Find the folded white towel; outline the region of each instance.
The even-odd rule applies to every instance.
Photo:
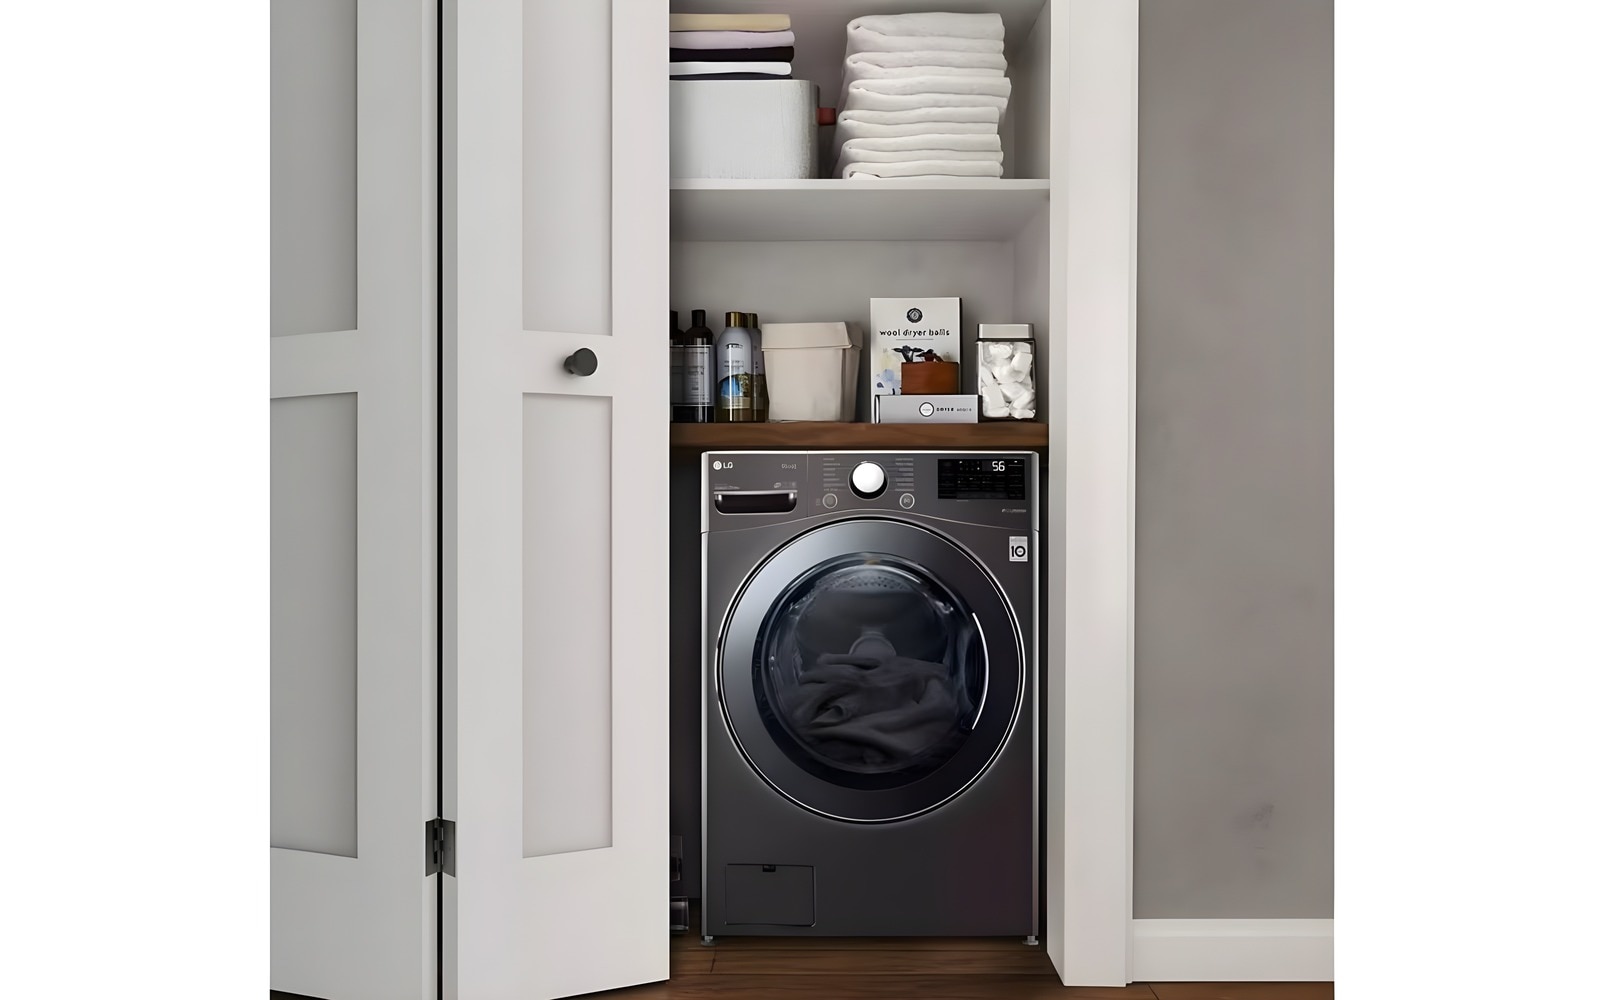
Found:
[[[1001,164],[993,161],[921,160],[916,161],[885,163],[853,163],[844,168],[842,174],[845,179],[867,179],[945,176],[989,177],[998,178],[1003,174]]]
[[[1004,41],[945,36],[896,36],[863,28],[849,30],[847,34],[846,55],[868,52],[913,52],[921,50],[932,50],[998,54],[1004,51]]]
[[[836,146],[843,142],[856,139],[920,136],[929,134],[952,135],[997,135],[998,125],[993,122],[960,122],[956,121],[922,122],[888,125],[869,123],[841,117],[837,121],[834,134]],[[967,110],[963,109],[943,109],[948,110]]]
[[[882,165],[915,162],[936,162],[988,163],[999,164],[1003,162],[1003,155],[998,152],[947,150],[922,150],[918,151],[891,152],[859,151],[841,159],[835,167],[834,177],[844,176],[852,165],[867,164],[875,168]]]
[[[792,30],[776,31],[677,31],[669,33],[670,47],[694,49],[743,49],[794,46],[795,36]]]
[[[835,127],[831,148],[836,161],[848,142],[872,144],[853,148],[901,149],[946,146],[957,148],[1000,150],[1001,146],[995,123],[925,122],[889,126],[865,124],[850,120],[841,120]],[[974,144],[951,140],[979,140]]]
[[[846,89],[857,80],[872,79],[893,79],[926,76],[935,72],[942,77],[976,77],[994,79],[1004,78],[1004,69],[949,67],[883,67],[862,63],[853,63],[847,58],[843,73],[842,88]]]
[[[954,13],[930,12],[883,15],[868,15],[855,18],[848,23],[847,32],[867,30],[893,36],[943,36],[1004,41],[1004,23],[999,13]]]
[[[842,159],[834,169],[835,179],[850,175],[851,166],[866,165],[869,173],[892,163],[967,163],[972,166],[978,163],[993,163],[998,166],[1002,157],[996,152],[970,152],[964,149],[932,149],[906,150],[903,155],[896,152],[874,152],[870,149],[853,155],[848,160]]]
[[[942,134],[929,133],[909,136],[873,138],[859,138],[847,140],[842,144],[843,154],[865,151],[890,152],[913,150],[950,150],[1000,152],[1003,146],[998,135]],[[937,159],[942,157],[932,156],[927,158]]]
[[[1003,118],[1012,84],[1008,78],[945,77],[902,77],[891,80],[859,80],[847,87],[841,102],[844,110],[870,110],[893,111],[917,108],[966,107],[978,106],[995,108]]]
[[[848,122],[886,126],[935,122],[980,123],[998,124],[1001,116],[999,110],[992,106],[946,106],[942,107],[914,107],[897,110],[841,109],[837,116],[837,122],[842,125]]]
[[[1004,99],[1009,97],[1012,89],[1011,79],[1004,77],[948,76],[925,75],[884,79],[858,80],[845,89],[847,107],[852,106],[849,100],[858,94],[897,95],[926,95],[937,94],[984,95]]]
[[[857,52],[846,57],[845,62],[846,68],[853,64],[865,64],[885,69],[927,67],[931,70],[936,67],[947,67],[1007,70],[1007,61],[1003,54],[998,53],[924,49],[920,50],[889,52]]]
[[[1004,162],[999,135],[925,134],[914,136],[846,140],[839,149],[834,167],[834,176],[839,176],[852,163],[884,163],[939,160]]]
[[[669,62],[669,76],[690,76],[737,73],[770,75],[782,78],[791,74],[791,63],[784,62],[726,61],[728,62],[695,61],[691,62]]]
[[[904,95],[884,94],[852,89],[847,96],[846,108],[851,111],[868,111],[889,112],[933,109],[936,113],[930,116],[930,120],[945,117],[938,113],[950,108],[986,108],[993,109],[1003,116],[1007,103],[1007,98],[976,94],[929,93]]]
[[[907,67],[883,67],[847,59],[843,75],[847,83],[854,79],[891,79],[928,76],[953,77],[1002,78],[1006,76],[1004,69],[966,67],[932,66],[923,65]]]
[[[850,164],[859,162],[890,163],[935,160],[1004,162],[1003,152],[996,150],[968,150],[927,148],[882,151],[866,149],[847,150],[841,157],[838,166],[841,170]]]

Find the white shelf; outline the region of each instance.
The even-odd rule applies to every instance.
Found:
[[[1037,179],[921,178],[871,181],[827,179],[803,180],[675,180],[671,182],[671,230],[674,241],[905,241],[938,240],[1008,241],[1048,206],[1050,181]]]

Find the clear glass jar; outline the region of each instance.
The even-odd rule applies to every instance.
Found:
[[[1035,374],[1036,341],[1031,335],[1031,324],[980,324],[976,346],[978,378],[979,413],[980,420],[1033,420],[1037,412],[1037,386]]]

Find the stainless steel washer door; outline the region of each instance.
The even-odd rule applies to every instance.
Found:
[[[816,813],[843,820],[876,823],[906,818],[939,807],[978,779],[1003,749],[1016,723],[1027,668],[1014,614],[988,573],[955,542],[931,530],[903,521],[863,518],[823,525],[792,540],[762,563],[736,596],[719,642],[716,676],[725,721],[744,758],[779,793]]]

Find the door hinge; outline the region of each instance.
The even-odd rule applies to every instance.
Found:
[[[425,823],[425,874],[430,876],[441,872],[451,876],[455,876],[455,821],[436,818]]]

